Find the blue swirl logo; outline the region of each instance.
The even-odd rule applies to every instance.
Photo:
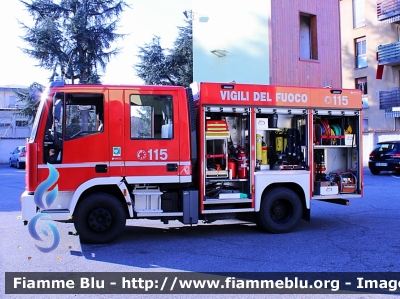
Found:
[[[42,209],[46,209],[49,208],[56,198],[58,194],[58,185],[56,185],[54,189],[48,192],[45,198],[43,198],[45,193],[50,187],[56,183],[59,177],[59,173],[51,164],[47,163],[49,170],[49,174],[48,178],[39,185],[36,189],[34,195],[34,201],[36,205]],[[41,218],[50,218],[49,214],[43,213],[39,213],[31,219],[28,225],[28,229],[30,234],[34,239],[43,243],[43,239],[39,235],[36,229],[37,221]],[[43,247],[35,245],[39,250],[45,253],[51,252],[53,250],[59,245],[60,239],[60,235],[58,230],[52,223],[45,221],[44,223],[49,227],[53,234],[54,241],[50,247]],[[42,234],[47,237],[49,235],[46,229],[42,228],[41,231]]]

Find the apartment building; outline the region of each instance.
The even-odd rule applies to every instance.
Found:
[[[22,89],[26,89],[26,86],[14,85],[6,85],[4,86],[0,86],[0,138],[24,138],[29,137],[30,133],[30,126],[27,126],[27,121],[26,117],[21,116],[16,113],[21,104],[15,95],[15,91]]]
[[[400,125],[400,6],[400,0],[340,0],[342,52],[342,72],[344,88],[360,88],[363,93],[364,116],[363,127],[364,131],[371,133],[378,133],[373,139],[374,143],[383,139],[380,138],[393,139],[399,139]],[[383,132],[388,136],[382,137]]]

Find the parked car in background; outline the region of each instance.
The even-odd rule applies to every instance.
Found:
[[[14,151],[10,153],[9,163],[10,167],[16,166],[18,169],[25,168],[26,158],[26,147],[24,146],[18,146]]]
[[[372,151],[369,156],[369,164],[368,164],[371,174],[378,175],[382,171],[393,171],[400,172],[400,141],[386,141],[377,143]]]

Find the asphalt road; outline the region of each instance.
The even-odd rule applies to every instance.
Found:
[[[316,201],[312,201],[311,222],[302,221],[297,230],[288,234],[275,235],[264,233],[251,224],[222,221],[190,227],[182,225],[175,221],[165,225],[158,221],[140,220],[129,220],[124,234],[116,243],[104,245],[81,245],[78,237],[68,233],[74,231],[74,225],[53,222],[60,232],[61,240],[59,246],[51,253],[43,253],[35,247],[36,242],[30,235],[20,218],[20,205],[19,198],[24,189],[24,181],[25,171],[0,165],[0,219],[1,223],[0,236],[1,253],[0,258],[0,267],[3,272],[155,272],[163,271],[202,272],[400,272],[400,240],[399,218],[400,206],[400,178],[388,173],[373,177],[366,168],[365,173],[365,198],[352,200],[349,206],[338,205]],[[362,293],[353,295],[334,295],[334,298],[383,298],[389,295],[369,295]],[[0,279],[1,289],[0,298],[29,298],[23,295],[4,295],[4,275]],[[167,298],[198,298],[198,295],[187,295],[161,296],[141,295],[136,298],[154,297]],[[121,298],[124,296],[102,295],[81,295],[90,298]],[[304,295],[280,295],[284,298],[305,298],[310,296]],[[207,298],[232,298],[232,295],[207,295]],[[241,296],[236,298],[266,298],[266,295]],[[39,298],[54,298],[54,295],[34,295]],[[66,295],[61,298],[79,298],[79,295]],[[332,295],[324,295],[319,298],[328,298]]]

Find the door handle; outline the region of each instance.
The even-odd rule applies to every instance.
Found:
[[[98,173],[106,173],[108,169],[107,164],[97,164],[99,165],[95,165],[95,172]]]
[[[178,169],[178,164],[176,163],[168,163],[166,166],[167,171],[170,172],[176,172]]]

